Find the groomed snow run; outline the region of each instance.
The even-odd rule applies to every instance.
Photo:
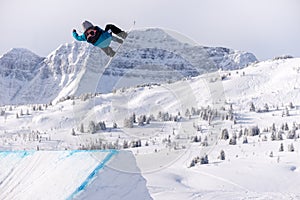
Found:
[[[56,200],[63,199],[108,199],[112,196],[116,199],[121,199],[125,194],[129,199],[137,196],[143,199],[150,199],[146,186],[146,182],[137,171],[133,174],[122,171],[117,168],[113,169],[107,165],[111,163],[112,166],[118,166],[123,159],[113,159],[116,157],[123,157],[131,168],[136,168],[134,157],[130,152],[120,152],[113,150],[105,151],[0,151],[0,199],[5,200],[20,199],[24,200],[42,199]],[[135,186],[138,185],[139,190],[131,190],[132,187],[138,188]],[[128,180],[125,185],[123,180]]]

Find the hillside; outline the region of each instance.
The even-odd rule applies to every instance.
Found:
[[[254,55],[250,53],[219,47],[205,47],[186,43],[178,40],[163,30],[159,29],[148,29],[144,30],[136,30],[131,32],[120,51],[109,66],[104,69],[108,59],[101,50],[85,43],[74,42],[70,44],[63,44],[45,58],[41,58],[28,50],[24,49],[13,49],[0,57],[0,82],[3,86],[0,100],[0,104],[15,104],[46,103],[70,96],[79,96],[85,93],[109,93],[116,89],[133,86],[140,84],[170,82],[179,80],[185,77],[193,77],[205,73],[215,71],[219,69],[236,69],[245,67],[249,64],[257,61]]]
[[[222,70],[184,79],[173,83],[140,85],[136,87],[122,88],[108,94],[88,94],[67,99],[52,105],[41,105],[37,104],[18,106],[2,106],[0,131],[0,146],[2,150],[40,150],[117,149],[121,152],[129,150],[134,156],[136,166],[133,170],[142,175],[146,180],[146,186],[153,199],[240,199],[244,198],[263,199],[299,199],[300,195],[298,188],[300,177],[299,171],[300,161],[299,157],[300,113],[299,91],[300,87],[300,57],[289,59],[276,59],[252,64],[242,69],[232,70]],[[95,181],[89,191],[94,191],[101,182]],[[225,160],[219,159],[222,149],[225,153]]]

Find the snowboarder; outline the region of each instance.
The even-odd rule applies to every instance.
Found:
[[[81,41],[86,41],[102,49],[108,56],[112,57],[114,56],[116,52],[109,46],[112,40],[113,41],[122,44],[124,39],[126,38],[128,34],[124,31],[123,31],[115,25],[111,24],[106,25],[105,29],[103,30],[99,27],[98,26],[94,26],[91,22],[85,20],[82,24],[84,31],[83,35],[78,35],[75,29],[73,29],[73,36],[76,40]],[[111,34],[114,34],[118,36],[119,37],[117,37]]]

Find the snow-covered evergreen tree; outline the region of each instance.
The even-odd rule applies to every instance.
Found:
[[[221,139],[227,140],[228,138],[229,140],[229,134],[227,129],[223,129],[221,135]]]
[[[145,119],[144,116],[140,116],[138,119],[138,126],[144,126]]]
[[[229,145],[236,145],[237,144],[236,140],[236,136],[232,136],[234,137],[231,137],[229,141]]]
[[[276,139],[276,135],[274,131],[271,133],[271,141],[277,140]]]
[[[90,121],[89,124],[89,132],[93,134],[96,133],[97,129],[96,131],[96,125],[94,121]]]
[[[134,122],[132,117],[128,118],[125,118],[123,123],[124,127],[129,128],[133,128],[133,126]]]
[[[251,102],[250,107],[250,112],[255,112],[256,110],[253,102]]]
[[[80,128],[79,132],[80,131],[82,133],[84,133],[84,127],[83,123],[81,123]]]
[[[265,112],[269,112],[269,107],[267,103],[264,105],[264,110]]]
[[[71,133],[74,137],[76,134],[74,128],[73,127]]]
[[[276,139],[279,140],[283,140],[283,138],[282,133],[283,135],[282,131],[279,131],[277,134],[277,135]]]
[[[221,150],[220,154],[220,158],[221,160],[225,160],[225,154],[224,150]]]
[[[258,126],[255,126],[251,128],[249,134],[249,136],[255,136],[260,134],[260,128],[259,130]]]
[[[289,146],[288,144],[288,151],[290,152],[294,152],[295,148],[294,150],[294,146],[292,142]]]
[[[113,123],[113,127],[114,129],[118,128],[118,126],[116,122]]]
[[[186,117],[190,117],[191,115],[191,113],[189,109],[187,107],[185,114]]]
[[[207,154],[206,154],[200,158],[200,164],[208,164],[209,162]]]
[[[287,135],[287,139],[296,139],[297,135],[296,137],[296,130],[293,130],[289,131]]]
[[[123,148],[125,149],[129,148],[128,142],[129,141],[125,140],[123,142]]]
[[[284,147],[282,142],[280,145],[279,151],[281,152],[284,151]]]
[[[243,144],[247,144],[248,142],[247,136],[244,136],[243,140]]]

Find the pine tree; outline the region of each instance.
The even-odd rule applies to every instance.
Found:
[[[274,122],[272,125],[272,126],[271,130],[275,132],[276,130],[276,126]]]
[[[76,134],[74,128],[72,128],[72,135],[75,136]]]
[[[227,140],[228,138],[229,140],[229,134],[227,129],[223,129],[221,135],[221,139]]]
[[[80,131],[82,133],[84,133],[84,127],[83,123],[81,123],[80,128],[79,132]]]
[[[144,126],[144,117],[142,116],[141,115],[138,119],[138,126]]]
[[[277,134],[277,138],[275,139],[279,140],[283,140],[282,132],[280,130]]]
[[[267,103],[264,105],[265,112],[269,112],[269,107]]]
[[[103,122],[99,122],[98,125],[99,128],[97,129],[102,130],[106,130],[106,125],[104,121]]]
[[[133,119],[131,116],[129,119],[127,118],[124,119],[124,127],[129,128],[133,128],[133,122],[134,124]]]
[[[267,136],[265,134],[262,139],[262,141],[267,141]]]
[[[289,103],[289,108],[292,109],[294,108],[294,106],[292,102]]]
[[[290,116],[288,108],[286,106],[286,115],[287,117]]]
[[[294,152],[294,147],[292,142],[289,146],[288,144],[288,151],[290,152]]]
[[[236,140],[236,136],[233,136],[229,141],[229,145],[236,145],[237,144]]]
[[[116,122],[113,123],[113,127],[114,129],[118,128],[118,126]]]
[[[276,139],[276,135],[274,131],[271,133],[271,141],[277,140]]]
[[[244,136],[243,140],[243,144],[247,144],[248,143],[247,136]]]
[[[150,124],[151,118],[149,116],[146,120],[146,124]]]
[[[241,138],[243,135],[243,131],[242,128],[239,132],[239,137],[237,138]]]
[[[221,150],[220,154],[220,158],[221,160],[225,160],[225,154],[224,150]]]
[[[279,150],[280,152],[284,151],[283,143],[281,143],[280,146]]]
[[[126,149],[129,147],[128,142],[127,140],[124,140],[123,144],[123,148]]]
[[[195,159],[192,159],[191,164],[190,162],[190,167],[194,167],[196,163],[195,164]]]
[[[294,129],[290,131],[289,131],[287,135],[287,139],[296,139],[296,130]]]
[[[89,124],[89,132],[93,134],[96,133],[96,125],[94,121],[90,121]]]
[[[285,125],[283,123],[281,126],[281,130],[284,131],[285,127]]]
[[[132,116],[133,123],[134,123],[138,122],[136,120],[136,114],[134,112]]]
[[[191,114],[189,109],[187,107],[185,114],[186,117],[189,117]]]
[[[289,130],[288,124],[286,123],[284,127],[284,130],[287,131]]]
[[[191,110],[191,114],[194,115],[192,116],[197,115],[197,111],[196,108],[192,107]]]
[[[250,112],[255,112],[255,110],[256,110],[253,102],[251,102],[250,107]]]
[[[205,154],[204,156],[200,158],[200,164],[208,164],[209,163],[208,156]]]
[[[197,135],[193,137],[193,142],[197,142],[195,143],[199,142],[199,140],[197,136]]]
[[[162,113],[163,112],[159,111],[157,117],[158,120],[162,120]]]

